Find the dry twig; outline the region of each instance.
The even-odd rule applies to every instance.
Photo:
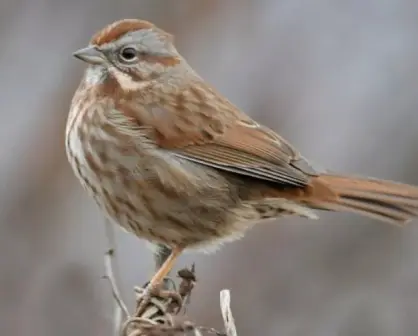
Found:
[[[230,291],[225,289],[220,292],[220,302],[221,310],[225,328],[226,335],[229,336],[237,336],[237,333],[235,323],[230,306]]]
[[[194,266],[190,269],[184,269],[178,272],[181,281],[177,290],[174,282],[170,281],[175,290],[162,290],[156,293],[141,316],[135,315],[127,319],[122,329],[122,336],[182,336],[186,335],[201,336],[205,333],[220,336],[237,336],[236,329],[230,306],[230,294],[229,290],[223,290],[220,294],[220,301],[222,316],[224,321],[225,331],[222,332],[212,328],[197,326],[192,322],[185,320],[181,321],[178,316],[185,308],[187,298],[189,298],[194,287],[195,280]],[[135,290],[137,296],[138,304],[145,289],[137,287]]]
[[[213,328],[200,327],[189,321],[180,319],[179,315],[185,312],[185,308],[189,301],[191,293],[196,282],[195,269],[194,264],[190,269],[186,268],[179,271],[177,276],[181,279],[178,287],[172,279],[168,279],[168,289],[161,289],[154,291],[151,299],[138,314],[138,307],[143,307],[142,300],[145,288],[139,287],[134,287],[137,303],[136,312],[131,316],[121,296],[117,283],[114,270],[114,262],[115,244],[113,227],[106,221],[106,232],[109,244],[109,248],[105,255],[105,277],[109,282],[115,302],[114,315],[114,329],[115,335],[128,336],[201,336],[206,333],[218,336],[237,336],[236,330],[230,307],[230,295],[228,290],[224,290],[220,292],[221,303],[221,310],[226,332],[220,332]]]
[[[123,320],[127,319],[129,316],[129,312],[127,306],[124,302],[121,296],[120,292],[118,288],[115,274],[114,269],[116,269],[115,264],[115,260],[116,243],[114,233],[114,229],[111,222],[106,219],[105,224],[106,235],[108,244],[108,248],[104,256],[104,260],[105,272],[104,278],[108,280],[111,288],[112,294],[116,304],[113,310],[113,314],[114,316],[113,320],[114,334],[115,336],[120,334],[121,325]]]
[[[129,317],[129,312],[127,307],[122,298],[116,282],[115,277],[113,271],[112,260],[114,255],[114,251],[113,249],[109,249],[105,254],[105,274],[104,278],[108,280],[109,281],[112,292],[112,294],[117,304],[116,310],[120,310],[123,314],[125,318]]]

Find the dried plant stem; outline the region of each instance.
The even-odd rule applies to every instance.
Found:
[[[112,294],[117,304],[116,308],[120,308],[125,318],[129,316],[129,312],[126,305],[122,299],[121,296],[119,289],[118,289],[114,274],[113,272],[112,261],[114,250],[108,250],[105,254],[105,266],[106,272],[105,277],[109,282],[112,290]]]
[[[222,290],[220,294],[220,302],[221,310],[225,331],[221,332],[213,328],[200,327],[187,320],[180,321],[176,315],[183,314],[189,298],[196,282],[195,271],[195,266],[181,270],[177,273],[181,280],[178,286],[172,279],[168,279],[170,289],[162,288],[156,292],[146,304],[144,310],[139,314],[130,314],[127,307],[122,298],[117,285],[117,277],[115,257],[116,246],[114,234],[114,229],[110,222],[106,220],[106,235],[108,243],[108,248],[104,256],[105,272],[104,278],[109,282],[114,300],[115,300],[113,324],[113,335],[118,336],[201,336],[205,333],[220,336],[237,336],[236,329],[230,306],[230,294],[229,290]],[[140,305],[146,290],[145,288],[135,287],[137,306]]]
[[[229,336],[237,336],[237,333],[235,323],[230,306],[230,291],[225,289],[220,292],[220,303],[221,311],[224,323],[226,335]]]
[[[107,279],[110,285],[113,297],[115,301],[115,306],[113,310],[113,319],[114,335],[119,335],[121,327],[123,320],[129,318],[129,312],[127,306],[123,300],[117,285],[117,282],[114,269],[116,264],[115,260],[116,244],[114,232],[114,229],[110,221],[106,219],[105,222],[105,226],[108,248],[105,254],[104,259],[105,273],[104,278]]]

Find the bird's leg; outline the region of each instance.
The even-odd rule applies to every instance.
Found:
[[[166,245],[161,244],[157,244],[156,249],[154,253],[155,267],[155,272],[158,272],[159,270],[167,259],[171,254],[172,250]],[[163,281],[162,288],[165,290],[173,289],[171,285],[170,287],[171,281],[170,283],[169,279],[165,278]],[[169,276],[169,273],[166,275]]]
[[[183,249],[181,248],[173,248],[170,254],[166,257],[164,261],[149,283],[150,286],[158,286],[170,272],[172,269],[176,260],[181,253]]]
[[[158,272],[164,263],[171,254],[172,251],[171,248],[166,245],[157,243],[155,246],[155,249],[153,254],[154,260],[154,265],[155,267],[154,274]],[[163,285],[164,289],[169,289],[168,280],[167,278],[166,278]],[[142,288],[146,288],[150,282],[149,279],[142,287]]]
[[[145,289],[144,293],[140,300],[136,313],[136,316],[141,316],[149,302],[154,293],[160,289],[159,287],[163,281],[170,272],[173,267],[176,260],[181,253],[183,249],[178,247],[172,249],[170,255],[166,259],[158,270],[152,278],[149,283]]]
[[[171,248],[166,245],[160,244],[156,244],[156,249],[154,255],[154,256],[156,271],[158,271],[167,259],[171,254],[172,251]]]

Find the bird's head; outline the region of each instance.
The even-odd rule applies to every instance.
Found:
[[[96,33],[92,38],[88,46],[77,51],[73,55],[77,58],[89,64],[86,76],[86,81],[102,81],[110,76],[114,78],[123,90],[132,91],[140,90],[150,82],[158,80],[167,75],[174,74],[183,67],[183,60],[174,46],[172,36],[150,22],[134,19],[124,19],[111,24]]]

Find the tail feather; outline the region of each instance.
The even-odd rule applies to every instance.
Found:
[[[397,225],[403,225],[415,217],[418,217],[418,187],[402,184],[396,182],[364,178],[329,175],[322,175],[315,178],[313,186],[318,185],[322,187],[326,187],[336,196],[321,199],[316,197],[306,199],[306,203],[315,208],[326,210],[336,211],[353,212]]]

